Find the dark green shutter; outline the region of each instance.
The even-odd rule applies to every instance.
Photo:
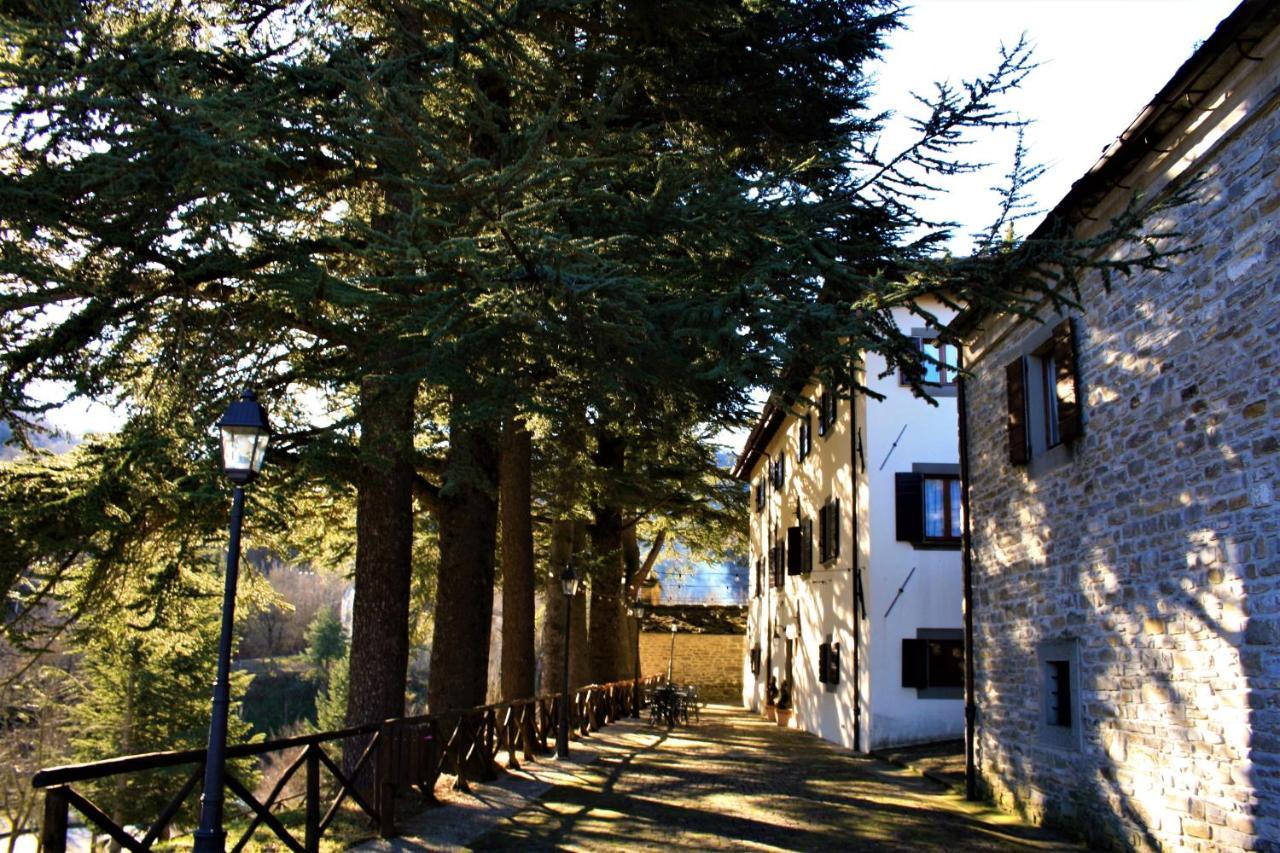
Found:
[[[828,526],[827,509],[825,505],[819,509],[819,556],[820,562],[826,562],[828,555],[827,551],[828,547],[827,528]]]
[[[807,574],[813,572],[813,523],[811,518],[804,518],[801,523],[802,573]]]
[[[895,494],[896,540],[917,543],[924,540],[923,509],[923,475],[909,472],[900,472],[895,474]]]
[[[839,556],[840,550],[840,530],[841,526],[840,511],[839,506],[841,505],[838,498],[831,503],[831,519],[830,526],[832,533],[832,545],[830,557],[835,558]]]
[[[927,656],[927,643],[923,640],[908,638],[904,638],[902,642],[902,686],[910,688],[924,688],[928,686]]]
[[[819,646],[819,654],[818,669],[819,681],[823,683],[827,682],[827,674],[829,670],[829,658],[830,644],[824,643]]]
[[[1027,429],[1025,359],[1020,358],[1006,366],[1007,403],[1008,407],[1007,424],[1010,463],[1017,465],[1026,464],[1029,460],[1029,446]]]
[[[839,684],[839,667],[840,647],[840,643],[834,643],[830,645],[828,656],[828,666],[826,679],[826,683],[831,684]]]
[[[1056,396],[1060,439],[1065,443],[1081,435],[1083,426],[1082,407],[1079,394],[1076,349],[1074,343],[1073,322],[1070,318],[1055,326],[1052,335],[1052,347],[1055,371],[1055,387],[1048,390]]]
[[[792,575],[799,575],[803,572],[802,559],[802,532],[799,526],[788,527],[786,544],[787,550],[787,574]]]

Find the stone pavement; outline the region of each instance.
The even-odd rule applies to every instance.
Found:
[[[546,757],[491,785],[475,787],[475,796],[450,794],[451,804],[403,822],[401,840],[368,844],[368,850],[489,849],[500,848],[590,850],[610,848],[789,850],[1081,850],[1080,846],[980,804],[968,803],[957,793],[904,768],[873,758],[859,757],[805,733],[782,729],[740,709],[711,705],[699,723],[669,731],[629,722],[612,725],[573,746],[574,761],[567,765]]]

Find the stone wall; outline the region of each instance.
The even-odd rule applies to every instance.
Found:
[[[1095,843],[1120,849],[1209,850],[1280,850],[1280,502],[1280,218],[1280,117],[1277,113],[1275,59],[1245,67],[1207,123],[1169,156],[1205,176],[1194,203],[1171,215],[1197,250],[1175,262],[1173,271],[1120,279],[1109,295],[1095,279],[1087,284],[1076,323],[1078,372],[1086,419],[1083,433],[1055,465],[1014,466],[1009,462],[1005,367],[1045,326],[988,322],[970,351],[975,377],[967,384],[975,579],[975,635],[980,771],[999,805],[1083,832]],[[1077,650],[1077,738],[1054,742],[1045,715],[1046,669],[1037,657],[1054,644]],[[1254,54],[1274,57],[1275,33]],[[1234,123],[1221,137],[1211,135],[1224,121]]]
[[[743,659],[745,652],[745,636],[741,634],[681,634],[676,634],[673,678],[677,683],[697,685],[701,698],[708,702],[741,704]],[[640,637],[642,672],[646,675],[663,675],[667,673],[671,650],[671,633],[645,632]]]

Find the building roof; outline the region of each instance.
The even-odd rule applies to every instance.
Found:
[[[1058,230],[1073,228],[1088,217],[1088,211],[1102,201],[1176,127],[1190,114],[1202,108],[1210,95],[1242,59],[1262,60],[1250,51],[1280,22],[1280,4],[1272,0],[1244,0],[1218,26],[1127,127],[1104,151],[1100,158],[1072,187],[1031,234],[1027,240],[1045,239]],[[976,308],[959,313],[949,326],[956,333],[969,332],[983,315]]]
[[[687,605],[661,605],[647,608],[642,623],[642,631],[646,633],[669,633],[673,624],[679,633],[718,634],[745,634],[747,625],[746,606],[742,605],[725,606]]]

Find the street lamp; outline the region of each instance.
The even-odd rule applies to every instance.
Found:
[[[578,581],[571,565],[567,564],[559,577],[566,600],[565,616],[563,676],[561,710],[556,745],[556,757],[562,759],[567,759],[569,754],[570,683],[570,636],[572,624],[572,601],[577,589]]]
[[[674,654],[675,641],[678,630],[677,624],[673,621],[671,625],[671,645],[669,659],[669,665],[667,679],[669,685],[673,683],[673,676]]]
[[[232,403],[218,424],[221,435],[222,462],[224,473],[234,486],[220,637],[215,681],[212,694],[212,708],[199,827],[195,833],[194,848],[199,853],[221,853],[225,847],[225,832],[222,826],[223,796],[229,704],[229,669],[244,501],[244,485],[255,479],[262,467],[271,432],[265,411],[251,390],[245,390],[238,401]]]
[[[645,610],[644,604],[636,600],[629,609],[630,615],[636,619],[635,666],[635,679],[633,688],[632,709],[632,718],[640,718],[642,666],[640,656],[640,636]]]

